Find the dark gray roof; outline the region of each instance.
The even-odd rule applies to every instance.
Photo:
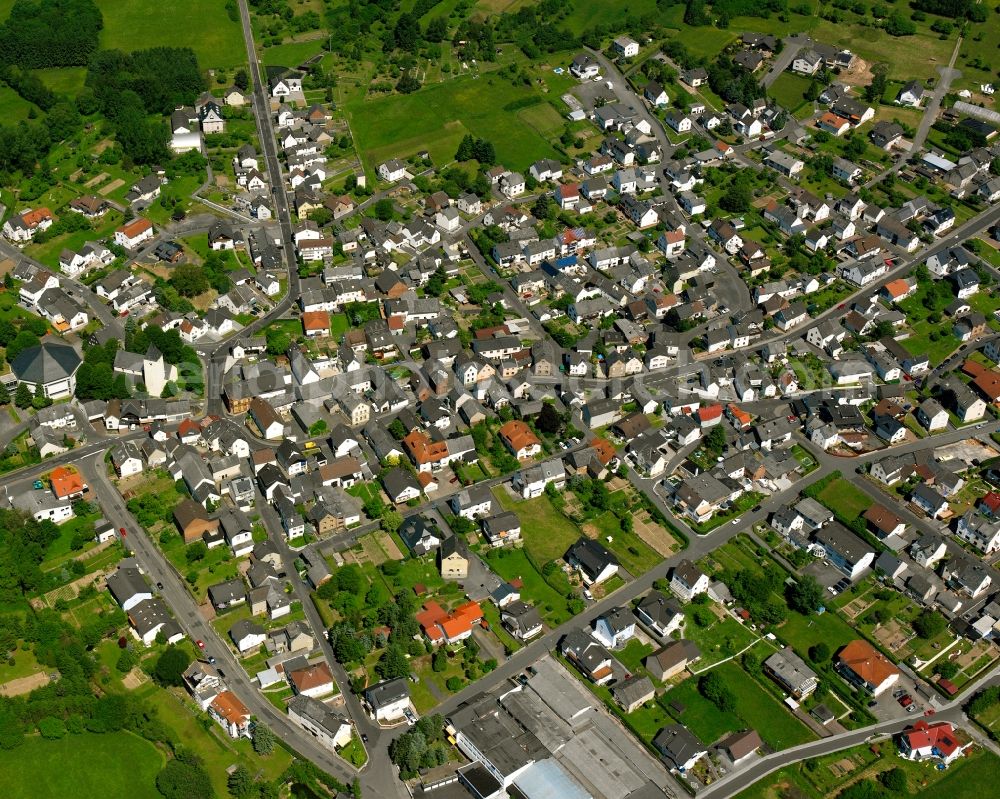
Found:
[[[81,358],[71,346],[51,343],[45,343],[38,346],[27,348],[18,355],[11,364],[12,370],[20,381],[45,384],[64,379],[76,373],[81,363]]]

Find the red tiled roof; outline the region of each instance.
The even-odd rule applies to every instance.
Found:
[[[123,225],[118,228],[116,232],[120,232],[128,238],[134,238],[147,230],[152,228],[152,224],[146,218],[139,218]]]
[[[903,732],[903,735],[907,740],[911,749],[922,749],[933,746],[943,757],[950,757],[960,746],[951,724],[947,722],[937,722],[929,725],[926,721],[921,720]]]
[[[886,679],[899,674],[899,670],[880,652],[867,642],[859,639],[851,642],[844,647],[838,654],[840,661],[861,680],[870,685],[877,686],[881,685]]]
[[[69,467],[59,466],[50,473],[50,482],[52,490],[56,497],[61,498],[83,492],[87,487],[81,475],[76,470]]]
[[[303,327],[306,332],[314,331],[329,330],[330,326],[330,317],[328,312],[323,310],[317,311],[307,311],[302,314],[302,321]]]
[[[715,419],[721,418],[723,410],[721,404],[715,404],[710,406],[699,408],[696,413],[698,417],[701,421],[709,421]]]

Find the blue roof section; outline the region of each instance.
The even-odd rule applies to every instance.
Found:
[[[514,779],[514,783],[527,799],[592,799],[591,795],[572,779],[556,760],[546,759],[532,764],[520,775]]]

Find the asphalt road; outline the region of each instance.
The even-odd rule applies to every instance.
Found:
[[[184,632],[193,640],[204,642],[204,656],[214,656],[218,667],[222,668],[229,686],[258,719],[262,720],[285,742],[329,773],[350,785],[357,773],[333,753],[319,746],[313,737],[294,724],[264,698],[248,676],[230,648],[203,617],[180,575],[166,560],[125,506],[123,499],[109,481],[103,459],[96,455],[81,461],[80,467],[99,502],[106,518],[117,528],[124,527],[127,532],[124,543],[131,550],[152,581],[163,586],[159,593],[170,608]]]

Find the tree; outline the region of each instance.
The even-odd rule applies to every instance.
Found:
[[[446,688],[451,692],[456,692],[463,687],[463,679],[457,676],[451,676],[446,681]]]
[[[445,17],[436,17],[429,22],[426,30],[425,37],[428,41],[437,43],[443,41],[447,35],[448,30],[447,25],[447,21]]]
[[[400,78],[396,85],[396,90],[403,94],[408,94],[417,91],[421,86],[420,80],[407,70]]]
[[[557,433],[562,429],[563,421],[562,416],[556,409],[553,403],[547,402],[542,404],[542,409],[537,418],[536,423],[538,430],[544,433],[553,435]]]
[[[246,91],[250,86],[250,81],[249,76],[246,70],[241,68],[237,70],[234,76],[234,85],[242,91]]]
[[[409,663],[402,648],[395,645],[390,645],[384,652],[375,666],[375,671],[382,680],[389,680],[407,676],[410,672]]]
[[[939,612],[928,609],[921,612],[912,622],[912,627],[919,637],[926,639],[931,639],[939,635],[945,630],[947,623],[944,617]]]
[[[399,418],[395,418],[387,427],[388,432],[398,441],[400,441],[408,434],[403,423]]]
[[[443,651],[439,650],[434,653],[432,660],[432,671],[439,673],[445,671],[447,667],[447,657]]]
[[[32,403],[32,393],[27,384],[23,382],[19,383],[15,393],[14,403],[19,408],[28,408]]]
[[[882,773],[879,778],[883,786],[887,789],[894,792],[903,794],[907,792],[908,784],[905,771],[899,767],[895,767]]]
[[[806,575],[799,578],[797,582],[789,585],[786,591],[786,598],[790,608],[804,615],[808,615],[817,611],[822,604],[823,598],[823,590],[815,578],[810,575]]]
[[[273,733],[267,725],[258,721],[255,727],[252,739],[253,750],[260,755],[269,755],[274,750],[276,743],[276,739]]]
[[[719,203],[720,208],[727,211],[734,212],[744,212],[749,210],[753,199],[753,195],[749,186],[743,181],[733,181],[731,185],[720,198]]]
[[[183,263],[176,266],[168,282],[183,297],[193,297],[201,294],[208,290],[209,286],[208,277],[203,267],[188,263]]]
[[[121,651],[116,663],[116,670],[124,674],[132,670],[137,662],[137,657],[133,650],[126,648]]]
[[[809,648],[808,653],[810,660],[817,665],[821,665],[830,661],[831,653],[829,646],[824,642],[818,642]]]
[[[252,775],[249,769],[243,764],[239,764],[230,774],[227,780],[227,786],[230,794],[238,799],[247,799],[257,793],[257,789]]]
[[[189,753],[181,752],[175,759],[168,761],[164,769],[156,776],[156,787],[166,799],[212,799],[213,793],[210,777],[203,767],[199,758]]]
[[[466,134],[461,141],[455,155],[455,161],[467,161],[473,158],[475,140],[471,134]]]
[[[373,207],[373,213],[376,218],[382,221],[388,221],[392,219],[394,214],[394,205],[392,200],[388,198],[377,200]]]
[[[183,684],[183,673],[191,662],[191,658],[186,651],[175,646],[171,645],[160,655],[154,668],[154,677],[162,684],[170,686],[179,686]]]
[[[539,220],[546,220],[550,218],[554,215],[555,209],[552,199],[548,194],[541,194],[535,201],[532,206],[532,215]]]
[[[39,732],[44,739],[59,739],[64,737],[67,731],[65,722],[59,718],[48,716],[39,720],[37,724]]]
[[[706,438],[706,446],[715,453],[722,453],[726,445],[726,435],[723,425],[719,424],[712,426]]]
[[[398,48],[412,52],[416,50],[422,37],[417,18],[413,14],[407,13],[402,13],[398,19],[393,34],[395,43]]]
[[[391,533],[398,531],[403,521],[403,517],[398,511],[392,510],[388,510],[381,516],[380,525],[384,531]]]
[[[700,677],[698,684],[698,689],[702,696],[714,704],[722,712],[735,712],[735,696],[726,684],[722,677],[714,670]]]

